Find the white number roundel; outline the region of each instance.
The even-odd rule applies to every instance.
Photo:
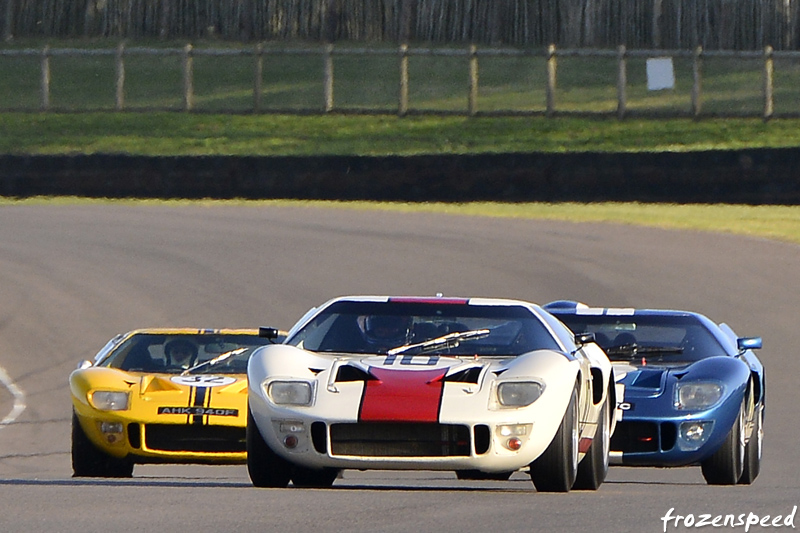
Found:
[[[175,376],[171,378],[171,381],[179,385],[197,387],[212,387],[229,385],[236,381],[235,377],[226,376],[204,375],[188,375],[184,376]]]

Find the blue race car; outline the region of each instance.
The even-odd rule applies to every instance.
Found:
[[[761,337],[738,337],[728,325],[715,323],[701,314],[686,311],[609,308],[594,308],[572,301],[555,301],[543,307],[563,322],[575,333],[593,333],[597,344],[605,350],[614,367],[616,382],[624,386],[624,397],[618,403],[621,418],[611,439],[611,464],[668,467],[700,464],[706,483],[718,485],[751,484],[759,474],[764,434],[765,384],[764,368],[753,351],[762,347]]]

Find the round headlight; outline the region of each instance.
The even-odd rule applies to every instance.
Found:
[[[306,406],[311,404],[312,394],[311,384],[307,382],[293,381],[277,381],[269,383],[267,387],[267,393],[272,402],[279,405],[293,405]]]
[[[682,410],[699,410],[709,408],[717,403],[721,399],[723,392],[723,385],[713,382],[687,382],[685,383],[680,383],[676,386],[675,407]]]
[[[116,411],[127,410],[129,406],[129,395],[127,392],[111,391],[95,391],[91,396],[91,403],[96,409],[110,411]]]
[[[543,386],[537,382],[507,382],[499,384],[497,391],[498,400],[501,405],[508,407],[522,407],[527,406],[535,402],[541,395],[543,391]]]

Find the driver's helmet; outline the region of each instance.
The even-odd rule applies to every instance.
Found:
[[[411,322],[411,318],[407,316],[389,315],[371,315],[364,318],[363,329],[365,339],[371,344],[387,347],[394,347],[401,346],[408,343],[410,336]]]
[[[169,341],[164,345],[164,350],[167,366],[180,366],[186,368],[194,364],[198,354],[198,349],[195,343],[189,340],[181,338],[177,338]]]

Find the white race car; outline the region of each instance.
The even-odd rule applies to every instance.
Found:
[[[257,487],[322,487],[331,486],[342,469],[425,470],[454,470],[460,479],[507,479],[515,470],[527,469],[538,491],[568,492],[571,488],[595,490],[602,484],[608,470],[609,442],[615,423],[615,388],[611,365],[590,334],[577,336],[539,306],[519,300],[358,296],[337,298],[309,311],[290,331],[284,343],[258,348],[248,363],[247,465],[251,481]]]

